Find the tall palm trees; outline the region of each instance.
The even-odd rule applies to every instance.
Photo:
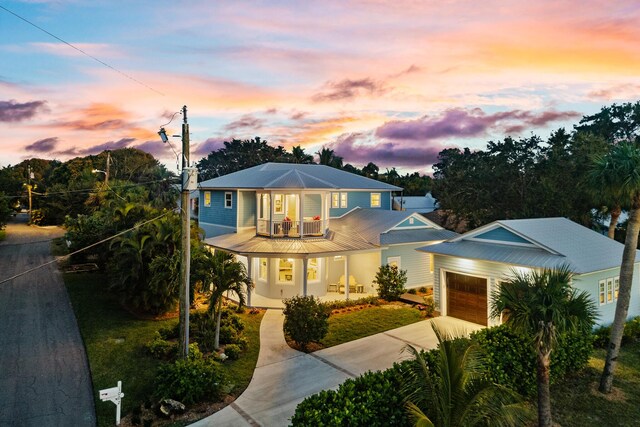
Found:
[[[595,304],[587,293],[571,287],[570,283],[572,275],[568,267],[564,266],[556,270],[546,269],[529,273],[514,271],[509,279],[501,285],[499,289],[493,296],[492,316],[497,317],[505,315],[505,323],[516,331],[533,337],[533,343],[537,358],[538,410],[538,426],[550,427],[552,423],[549,386],[550,358],[558,334],[571,331],[582,331],[589,333],[597,316]]]
[[[628,314],[633,276],[633,270],[640,227],[640,149],[637,145],[630,143],[621,143],[611,148],[606,155],[597,157],[590,173],[592,183],[598,184],[601,191],[619,199],[623,205],[628,203],[630,207],[624,248],[620,271],[619,292],[614,321],[611,327],[610,343],[608,348],[606,361],[600,383],[599,390],[604,393],[609,393],[612,387],[613,375],[620,347],[625,322]]]
[[[238,297],[240,306],[245,305],[245,294],[247,287],[251,285],[250,279],[243,264],[237,261],[232,254],[218,250],[214,253],[204,250],[196,261],[192,276],[196,281],[200,282],[204,292],[210,291],[210,295],[209,312],[213,318],[216,318],[216,328],[214,344],[215,349],[219,348],[219,341],[222,305],[222,298],[225,293],[229,291],[236,293]]]
[[[434,366],[429,367],[422,353],[411,346],[406,347],[413,356],[416,362],[409,365],[409,373],[403,390],[407,397],[407,410],[417,426],[429,427],[480,426],[521,426],[530,418],[528,409],[522,402],[522,398],[515,392],[487,381],[481,353],[475,345],[465,347],[456,342],[452,336],[445,335],[436,325],[431,323],[439,343]]]

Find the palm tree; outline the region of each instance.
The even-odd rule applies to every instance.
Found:
[[[313,163],[313,156],[309,154],[305,153],[304,149],[300,145],[292,147],[292,153],[291,155],[293,163],[302,164],[309,164]]]
[[[321,150],[315,153],[318,155],[320,165],[324,165],[340,169],[343,167],[343,158],[335,154],[334,150],[327,148],[323,146]]]
[[[522,426],[531,419],[531,412],[517,393],[504,387],[492,383],[486,380],[482,354],[477,345],[462,346],[454,337],[447,335],[431,322],[439,344],[434,365],[430,368],[422,353],[411,346],[406,347],[415,359],[409,367],[408,375],[403,388],[407,401],[406,407],[416,426],[426,427],[481,426]]]
[[[624,206],[628,203],[630,207],[625,242],[620,270],[619,292],[615,315],[611,328],[610,343],[608,347],[607,356],[600,383],[599,390],[604,393],[609,393],[612,387],[614,372],[622,338],[625,322],[628,314],[633,278],[633,270],[640,227],[640,148],[636,145],[629,143],[619,143],[603,156],[596,157],[590,173],[592,183],[596,183],[602,192],[619,198]]]
[[[199,282],[204,292],[208,292],[211,285],[210,296],[209,309],[212,319],[216,319],[216,327],[214,345],[215,349],[219,348],[219,341],[222,306],[222,297],[226,292],[231,291],[237,293],[239,306],[245,305],[245,291],[252,284],[243,264],[237,261],[233,255],[224,251],[216,250],[213,254],[208,251],[202,251],[201,256],[196,260],[192,277],[195,281]]]
[[[545,269],[528,273],[513,270],[512,275],[492,296],[493,303],[492,316],[497,317],[504,315],[504,322],[515,331],[533,337],[533,344],[537,358],[538,418],[539,426],[550,427],[552,423],[549,386],[550,362],[551,352],[555,345],[558,334],[576,331],[590,333],[597,315],[595,304],[586,292],[577,290],[570,285],[572,273],[566,265],[555,270]]]

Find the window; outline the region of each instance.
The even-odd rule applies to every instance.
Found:
[[[293,284],[293,259],[280,258],[279,261],[278,278],[278,282],[280,283]]]
[[[339,193],[331,193],[331,207],[334,208],[339,208]]]
[[[380,193],[371,193],[370,200],[370,207],[374,208],[375,207],[379,207],[381,206],[381,202]]]
[[[340,193],[340,208],[347,208],[347,197],[348,193],[344,192],[342,193]]]
[[[211,195],[210,191],[205,191],[204,194],[204,206],[206,207],[210,207],[211,205]]]
[[[412,217],[410,218],[409,219],[409,224],[412,225],[414,224],[414,218]]]
[[[308,281],[315,281],[319,280],[318,258],[310,258],[308,260],[307,273],[307,277]]]
[[[429,269],[430,273],[434,273],[434,256],[433,254],[429,254],[429,264],[430,268]]]
[[[259,279],[267,280],[268,274],[268,259],[266,258],[260,258],[259,261]]]
[[[275,194],[274,197],[274,213],[277,214],[282,214],[284,213],[284,209],[283,196],[282,194]]]
[[[387,260],[387,264],[390,266],[396,266],[398,269],[398,271],[401,267],[401,258],[399,257],[388,257]]]
[[[230,192],[225,192],[225,208],[230,209],[232,208],[232,193]]]
[[[600,280],[598,284],[598,297],[599,305],[609,304],[614,302],[618,299],[619,291],[619,277],[613,277]]]

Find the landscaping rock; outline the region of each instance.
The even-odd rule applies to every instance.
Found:
[[[175,400],[171,399],[162,399],[159,404],[159,411],[162,416],[169,418],[173,415],[180,414],[184,413],[186,409],[185,405]]]

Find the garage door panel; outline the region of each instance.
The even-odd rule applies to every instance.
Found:
[[[448,272],[446,274],[448,315],[465,320],[487,326],[487,280],[482,278]]]

